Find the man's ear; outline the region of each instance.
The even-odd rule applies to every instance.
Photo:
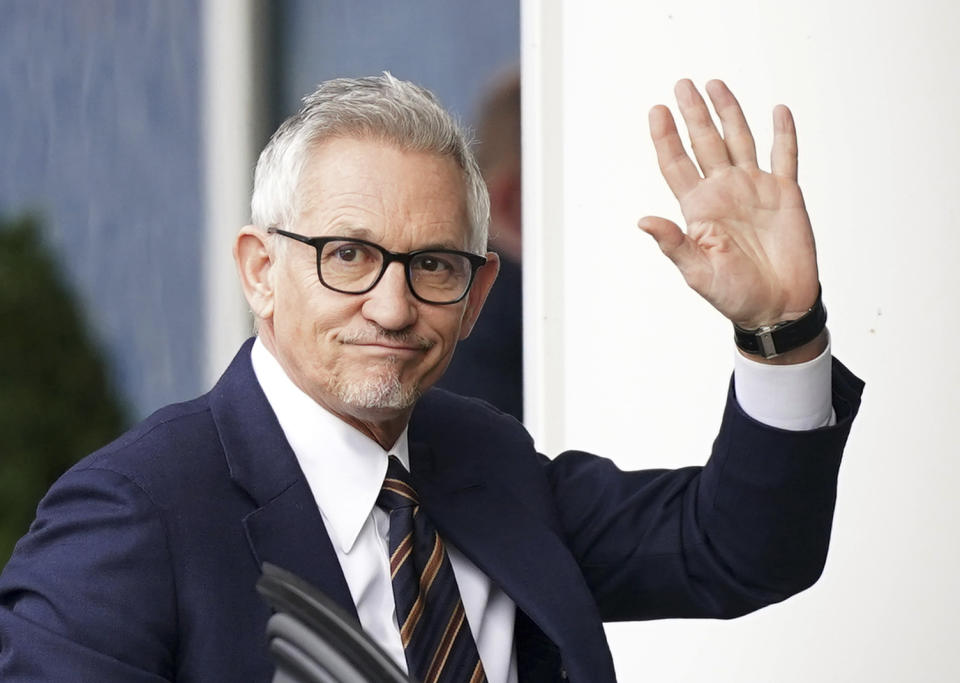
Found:
[[[233,252],[244,294],[252,312],[261,321],[272,317],[274,302],[274,293],[272,268],[275,264],[268,246],[266,233],[257,226],[249,225],[241,229],[234,244]]]
[[[474,327],[484,303],[497,277],[500,266],[499,256],[494,252],[486,252],[487,263],[478,269],[473,283],[467,297],[467,304],[461,324],[460,340],[467,338]]]

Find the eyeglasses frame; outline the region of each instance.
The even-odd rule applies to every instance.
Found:
[[[433,305],[451,305],[460,302],[469,292],[474,282],[477,270],[487,263],[487,258],[470,252],[441,248],[422,249],[404,253],[390,251],[378,244],[364,239],[342,236],[309,237],[272,226],[267,228],[268,234],[277,234],[313,246],[317,255],[317,276],[322,285],[331,290],[339,293],[360,295],[371,291],[380,281],[391,263],[398,262],[403,265],[405,277],[410,292],[418,301]],[[332,286],[323,279],[321,268],[322,249],[326,244],[335,241],[343,241],[361,244],[374,248],[384,256],[380,272],[370,285],[361,291],[346,291]],[[441,302],[431,301],[419,295],[413,285],[410,269],[411,260],[424,253],[434,253],[460,255],[467,258],[471,266],[470,277],[462,294],[454,300]]]

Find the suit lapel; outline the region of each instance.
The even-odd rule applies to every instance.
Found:
[[[410,442],[412,477],[426,510],[444,537],[462,552],[513,599],[517,606],[559,649],[570,678],[576,681],[614,681],[615,677],[599,614],[580,570],[560,537],[500,487],[487,482],[477,466],[478,459],[434,454],[424,442]]]
[[[258,563],[269,562],[296,574],[328,595],[355,617],[356,610],[334,549],[308,484],[273,412],[254,375],[250,359],[250,351],[253,341],[249,340],[241,349],[211,394],[211,408],[228,465],[231,479],[250,496],[256,508],[241,520],[252,552]]]
[[[292,572],[318,588],[356,618],[356,609],[333,546],[330,540],[312,494],[303,478],[281,494],[244,518],[243,522],[251,548],[259,564],[269,562]]]

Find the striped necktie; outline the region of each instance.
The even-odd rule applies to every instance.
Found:
[[[418,496],[410,483],[409,474],[395,457],[391,455],[385,480],[376,504],[390,515],[389,541],[391,574],[398,623],[410,675],[423,683],[485,683],[486,678],[472,634],[469,628],[451,564],[443,543],[434,526],[420,508]]]

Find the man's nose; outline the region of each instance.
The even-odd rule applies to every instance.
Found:
[[[415,322],[418,314],[417,301],[410,290],[407,282],[403,264],[395,262],[389,265],[380,280],[372,290],[365,295],[366,299],[362,308],[363,316],[385,329],[392,330],[399,330],[407,328]]]

